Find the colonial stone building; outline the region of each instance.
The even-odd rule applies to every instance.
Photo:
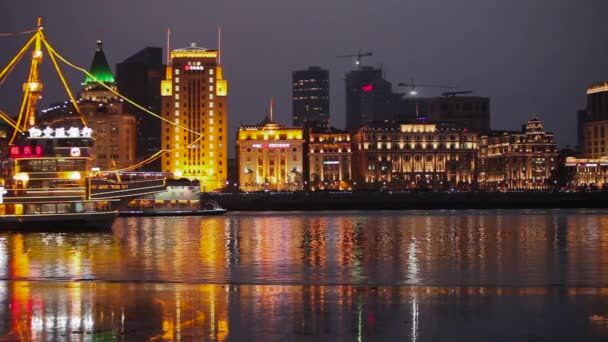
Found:
[[[237,133],[236,150],[237,166],[239,178],[238,188],[243,191],[291,191],[303,189],[303,149],[304,145],[303,130],[297,127],[282,127],[271,120],[254,126],[241,126]]]
[[[306,135],[307,146],[305,155],[306,179],[309,189],[315,190],[320,189],[328,189],[345,190],[352,189],[352,177],[351,162],[352,154],[350,133],[332,128],[323,129],[309,128]]]
[[[362,126],[352,135],[353,153],[353,184],[355,188],[376,188],[380,187],[398,190],[420,188],[436,190],[455,189],[470,189],[475,180],[477,144],[477,134],[445,123],[416,122],[400,124],[387,121]]]
[[[503,131],[498,131],[480,137],[480,147],[479,162],[480,166],[479,183],[480,188],[491,190],[524,190],[545,189],[550,188],[546,181],[557,166],[557,146],[554,141],[552,133],[544,131],[542,123],[539,119],[535,118],[530,120],[521,132]]]

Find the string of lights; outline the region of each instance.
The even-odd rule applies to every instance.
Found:
[[[5,33],[0,33],[0,37],[10,37],[22,35],[33,33],[37,32],[37,29],[30,29],[32,30],[27,30],[19,32]]]
[[[184,126],[175,123],[170,120],[166,119],[159,115],[140,105],[116,91],[98,79],[92,74],[85,69],[77,66],[72,63],[65,58],[56,51],[47,41],[48,45],[47,46],[50,52],[50,53],[54,54],[57,58],[67,65],[83,73],[105,88],[125,101],[133,105],[137,108],[169,124],[199,136],[202,136],[202,134],[198,132],[192,130]]]
[[[77,102],[74,97],[60,68],[53,53],[50,52],[49,45],[45,39],[42,40],[45,46],[58,75],[70,99],[75,108],[76,112],[79,113],[82,122],[84,126],[87,126],[87,121],[85,116],[81,112]]]

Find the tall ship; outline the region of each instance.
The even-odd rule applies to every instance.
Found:
[[[12,230],[53,228],[62,229],[101,229],[110,227],[119,213],[113,203],[119,200],[109,198],[95,199],[91,198],[92,158],[91,147],[93,143],[89,128],[85,127],[81,129],[75,127],[69,129],[70,135],[62,134],[66,131],[62,128],[52,129],[45,129],[46,133],[42,134],[40,129],[31,128],[27,135],[9,147],[9,157],[1,162],[2,172],[0,182],[0,229],[4,230],[8,229]]]
[[[118,171],[109,174],[96,172],[94,166],[108,157],[114,160],[115,156],[95,155],[94,143],[97,136],[102,143],[109,138],[102,134],[106,128],[95,131],[87,125],[87,118],[79,103],[71,93],[57,63],[58,59],[72,65],[51,47],[43,32],[42,21],[39,17],[37,29],[27,43],[0,73],[0,79],[6,76],[29,48],[33,48],[29,76],[23,87],[23,100],[18,114],[15,119],[0,111],[0,118],[14,128],[12,134],[0,134],[0,230],[76,230],[109,229],[117,216],[119,208],[133,198],[166,190],[165,177],[136,174],[125,180]],[[73,118],[58,118],[37,126],[36,106],[42,95],[43,86],[39,78],[38,67],[42,60],[44,47],[47,51],[70,98],[77,120]],[[104,104],[92,100],[106,101],[108,94],[116,93],[115,86],[108,83],[113,80],[99,41],[92,69],[94,75],[85,71],[87,79],[83,94],[89,99],[88,106],[96,108]],[[116,149],[120,150],[120,144],[116,143]]]

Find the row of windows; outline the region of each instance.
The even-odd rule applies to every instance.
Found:
[[[367,141],[403,141],[401,140],[409,141],[413,140],[418,141],[437,141],[445,141],[448,137],[444,135],[430,135],[424,136],[418,135],[414,136],[408,135],[403,136],[401,135],[384,135],[380,136],[376,135],[368,135],[365,137]],[[458,136],[454,135],[450,135],[448,140],[455,141],[459,140],[462,141],[476,141],[477,139],[474,135],[462,135]]]

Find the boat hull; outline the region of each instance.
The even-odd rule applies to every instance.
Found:
[[[74,213],[66,214],[44,214],[22,215],[0,215],[0,230],[5,231],[93,231],[111,230],[111,227],[118,215],[118,211],[110,211],[108,212]]]
[[[119,214],[121,216],[216,216],[225,214],[227,210],[225,209],[212,209],[210,210],[128,210],[120,211]]]

